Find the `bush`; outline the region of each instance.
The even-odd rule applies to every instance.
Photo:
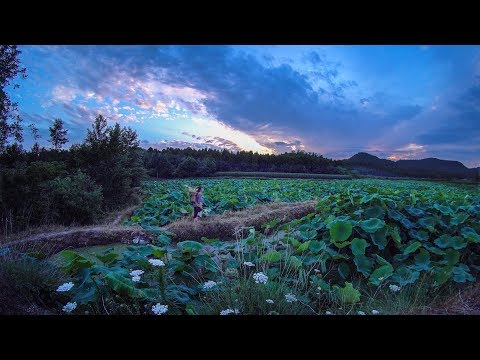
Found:
[[[84,224],[90,223],[94,220],[101,214],[102,200],[102,187],[98,185],[87,175],[79,170],[75,175],[62,178],[57,178],[46,183],[44,187],[43,198],[47,215],[53,222],[67,224],[75,223]]]

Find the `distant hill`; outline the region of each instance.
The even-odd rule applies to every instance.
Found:
[[[435,158],[429,158],[418,160],[403,160],[393,161],[385,159],[381,159],[373,155],[364,152],[360,152],[348,159],[342,161],[344,166],[357,171],[362,174],[368,175],[391,176],[425,177],[428,178],[474,178],[479,176],[480,168],[469,169],[459,161],[443,160]]]

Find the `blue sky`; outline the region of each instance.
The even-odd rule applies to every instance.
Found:
[[[44,46],[20,46],[22,63],[27,69],[28,79],[17,81],[21,88],[9,91],[18,104],[26,126],[34,121],[40,129],[42,145],[48,146],[48,128],[55,117],[63,119],[69,132],[70,143],[80,142],[97,114],[101,113],[110,121],[130,126],[137,131],[143,147],[206,147],[251,150],[266,153],[279,153],[295,150],[313,151],[332,158],[341,159],[362,151],[393,160],[433,157],[460,161],[470,168],[480,166],[480,46],[377,46],[358,45],[326,46],[289,45],[195,46]],[[31,138],[26,134],[25,146],[31,145]]]

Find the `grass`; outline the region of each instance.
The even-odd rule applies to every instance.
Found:
[[[231,172],[217,172],[213,175],[216,177],[235,177],[258,178],[284,178],[307,179],[352,179],[351,175],[329,174],[323,174],[301,173],[293,173],[271,172],[250,172],[235,171]]]

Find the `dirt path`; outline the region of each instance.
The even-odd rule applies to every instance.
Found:
[[[201,219],[198,223],[194,223],[190,215],[186,217],[167,225],[164,229],[175,233],[174,241],[200,239],[204,236],[210,238],[216,238],[227,241],[235,239],[235,232],[242,227],[252,226],[259,230],[263,224],[274,219],[279,219],[284,223],[304,216],[313,211],[317,202],[313,200],[300,203],[271,203],[258,205],[239,211],[233,211]],[[50,255],[65,249],[116,243],[130,243],[136,237],[150,241],[154,240],[155,235],[137,226],[125,226],[113,225],[121,221],[116,218],[112,225],[78,227],[60,231],[36,234],[0,245],[0,251],[5,248],[22,252],[38,252],[46,255]]]

